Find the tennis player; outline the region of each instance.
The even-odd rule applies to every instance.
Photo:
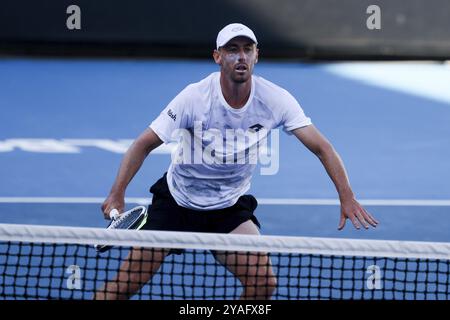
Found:
[[[341,214],[338,229],[343,229],[348,218],[356,229],[374,227],[379,223],[355,200],[343,163],[331,144],[318,130],[304,112],[297,101],[289,92],[261,77],[253,75],[253,69],[258,60],[258,42],[254,32],[245,25],[234,23],[224,27],[218,34],[213,55],[215,63],[220,66],[220,72],[213,73],[199,82],[189,85],[177,95],[141,135],[134,142],[124,156],[117,176],[110,193],[101,207],[105,217],[109,219],[109,212],[115,208],[122,212],[124,208],[124,197],[126,188],[150,152],[162,144],[172,141],[175,132],[187,134],[190,143],[180,143],[178,153],[198,155],[199,151],[193,149],[200,144],[201,152],[210,144],[214,135],[227,146],[234,143],[234,135],[229,142],[229,129],[250,132],[273,129],[280,127],[297,138],[319,158],[335,186],[341,203]],[[238,162],[181,162],[174,156],[167,172],[149,189],[153,194],[152,204],[149,208],[149,219],[142,229],[177,231],[247,234],[258,235],[260,225],[254,213],[258,203],[253,196],[246,194],[250,187],[250,182],[255,164]],[[115,278],[97,292],[95,299],[124,299],[130,297],[149,281],[167,255],[174,252],[158,249],[146,250],[132,249]],[[216,259],[225,266],[240,280],[244,289],[241,298],[269,299],[276,288],[276,278],[272,270],[268,256],[261,253],[252,255],[244,254],[226,255],[220,252],[215,252]],[[236,159],[246,152],[237,146],[232,151],[231,156],[227,147],[215,149],[215,159]]]

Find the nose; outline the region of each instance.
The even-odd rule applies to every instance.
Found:
[[[238,54],[239,56],[239,61],[245,61],[246,57],[246,53],[245,55],[244,49],[240,49]]]

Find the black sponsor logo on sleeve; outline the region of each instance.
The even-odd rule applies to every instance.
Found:
[[[173,112],[170,108],[167,113],[169,117],[173,119],[173,121],[176,121],[176,114],[174,113]]]

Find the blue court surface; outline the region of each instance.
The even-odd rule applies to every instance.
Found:
[[[338,231],[339,208],[335,189],[318,159],[293,137],[280,132],[279,172],[273,175],[261,175],[259,167],[255,172],[251,192],[260,202],[257,212],[264,234],[306,236],[430,241],[450,241],[450,172],[449,168],[450,150],[450,65],[434,63],[328,63],[308,64],[292,62],[265,62],[262,58],[255,73],[285,88],[295,96],[313,122],[333,144],[343,159],[356,195],[381,224],[375,229],[355,231],[349,222],[343,231]],[[153,60],[33,59],[1,58],[0,63],[0,118],[2,122],[0,133],[0,223],[7,223],[102,227],[106,225],[100,210],[101,202],[108,193],[126,147],[159,113],[180,90],[190,83],[198,81],[219,68],[211,61]],[[127,208],[150,200],[149,188],[167,169],[170,159],[168,146],[151,154],[127,190]]]

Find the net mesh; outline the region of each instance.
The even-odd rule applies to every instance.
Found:
[[[341,239],[259,236],[143,231],[113,230],[15,225],[0,225],[0,299],[115,299],[120,298],[145,299],[273,299],[450,299],[450,243],[412,242]],[[113,246],[111,250],[99,254],[93,247],[99,242]]]

